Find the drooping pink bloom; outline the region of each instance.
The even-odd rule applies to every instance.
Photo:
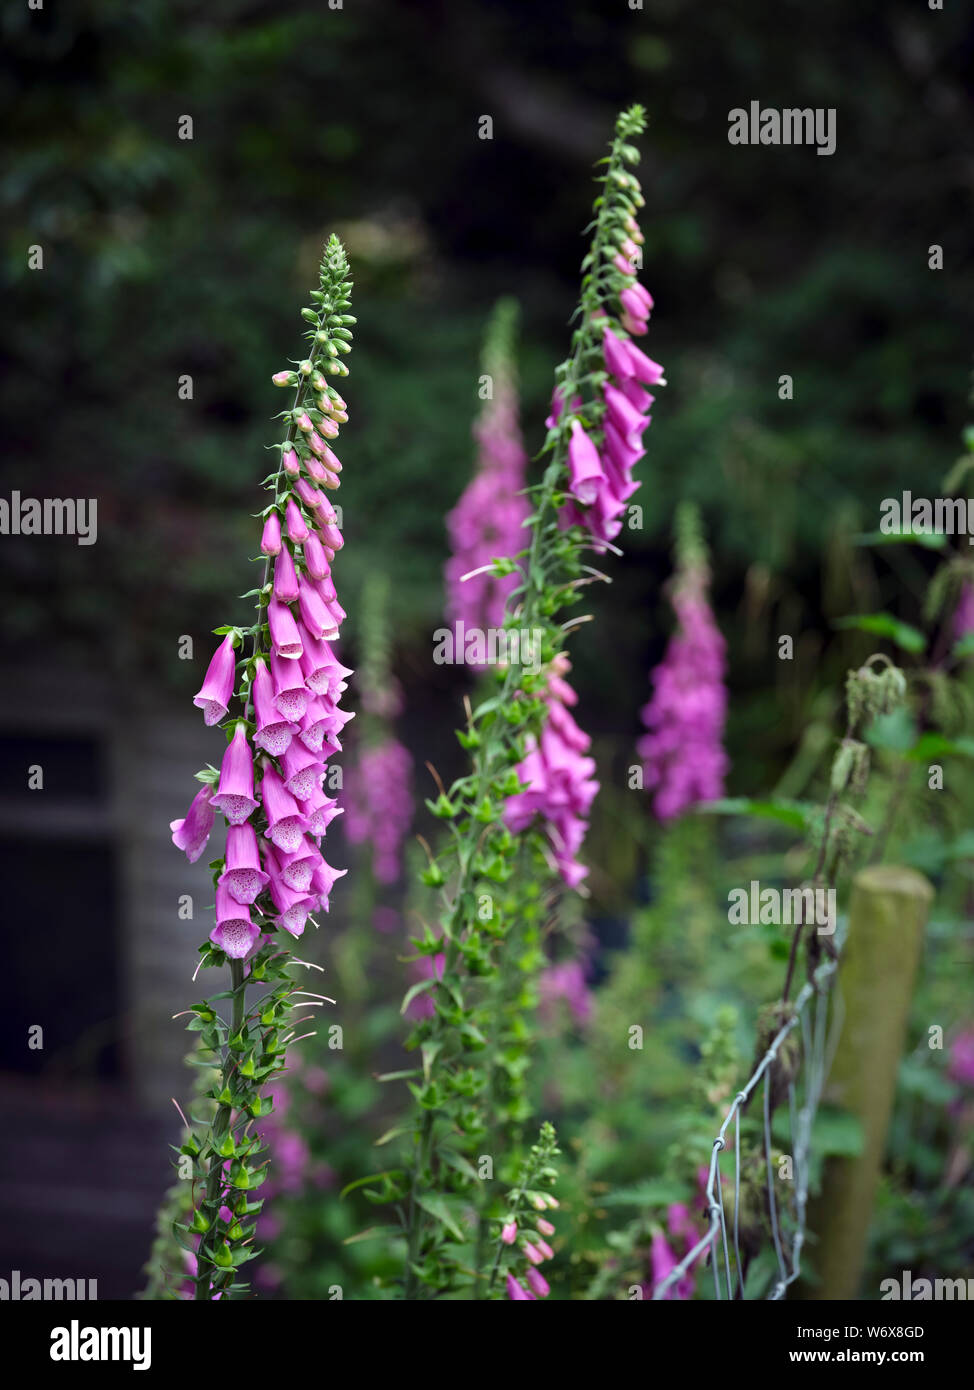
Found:
[[[190,805],[185,818],[172,821],[169,826],[172,831],[172,842],[177,848],[185,852],[190,863],[195,863],[200,857],[207,844],[215,818],[212,804],[213,790],[211,784],[205,783],[200,788]]]
[[[286,505],[285,514],[288,536],[293,544],[304,542],[311,533],[294,499],[290,498]]]
[[[509,1245],[513,1244],[517,1234],[517,1223],[512,1221],[507,1223],[502,1227],[501,1236],[502,1243]]]
[[[514,1276],[509,1273],[506,1277],[506,1286],[509,1299],[513,1301],[531,1301],[531,1296]]]
[[[568,465],[572,495],[585,505],[594,503],[606,481],[598,451],[578,420],[572,420],[568,453]]]
[[[274,689],[273,703],[283,718],[292,723],[297,723],[303,715],[310,697],[305,685],[301,663],[285,659],[276,651],[271,652],[271,673]]]
[[[269,881],[269,876],[262,870],[256,832],[250,823],[228,827],[225,855],[225,867],[217,882],[225,886],[236,902],[251,906]]]
[[[258,805],[254,795],[253,758],[247,735],[246,725],[238,722],[222,762],[220,779],[216,795],[212,799],[213,806],[222,812],[231,825],[239,825],[248,819]]]
[[[286,659],[295,660],[302,656],[302,643],[295,620],[289,608],[272,595],[267,608],[267,615],[272,645],[272,652]]]
[[[540,1297],[546,1297],[550,1292],[550,1287],[547,1281],[537,1268],[532,1266],[527,1269],[526,1274],[527,1281],[534,1293]]]
[[[275,856],[282,881],[291,889],[299,893],[308,893],[316,865],[321,862],[321,854],[308,839],[303,836],[298,848],[292,852],[277,850]]]
[[[330,572],[329,564],[320,540],[316,535],[309,533],[302,546],[306,569],[313,579],[322,580],[328,577]]]
[[[265,767],[261,785],[261,796],[268,827],[266,835],[278,849],[290,852],[297,849],[307,825],[295,799],[287,789],[275,767],[270,765]]]
[[[298,580],[291,552],[287,544],[283,544],[275,560],[273,575],[273,590],[275,598],[282,603],[290,603],[298,599]]]
[[[347,873],[347,870],[336,870],[321,857],[315,867],[312,877],[311,887],[313,892],[317,895],[317,904],[320,910],[327,912],[330,905],[329,901],[331,891],[336,881]]]
[[[705,566],[698,564],[679,575],[671,596],[678,624],[661,662],[653,674],[653,697],[641,712],[648,731],[636,746],[644,766],[644,786],[655,791],[652,808],[660,820],[670,820],[694,805],[722,797],[728,761],[722,745],[727,699],[724,683],[724,639],[717,628],[707,600],[707,578]]]
[[[280,764],[286,788],[298,801],[308,801],[313,794],[315,787],[319,785],[323,764],[318,756],[306,747],[300,739],[292,742],[280,757]]]
[[[287,719],[280,711],[275,698],[274,681],[263,659],[257,659],[253,684],[253,698],[256,724],[255,745],[275,757],[279,757],[288,747],[293,737],[298,731],[299,725]]]
[[[215,926],[210,934],[210,939],[232,959],[242,959],[247,956],[260,935],[260,929],[251,921],[249,907],[241,904],[233,897],[226,885],[218,884],[216,892]]]
[[[265,555],[271,557],[277,555],[281,549],[282,541],[280,518],[278,513],[275,509],[269,513],[264,524],[260,546],[261,552]]]
[[[592,758],[584,756],[590,741],[571,716],[567,705],[576,703],[577,695],[563,678],[571,667],[566,656],[560,655],[552,664],[547,688],[548,718],[539,739],[529,738],[527,755],[517,769],[520,781],[527,784],[524,790],[507,799],[504,814],[504,822],[514,834],[522,831],[538,818],[544,823],[558,872],[570,887],[577,887],[589,871],[576,859],[587,830],[587,817],[599,784],[594,778],[595,764]]]
[[[212,727],[226,717],[233,694],[235,673],[234,638],[233,633],[227,633],[211,660],[200,691],[194,698],[194,704],[203,710],[205,724]]]

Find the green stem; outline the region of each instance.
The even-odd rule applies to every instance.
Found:
[[[244,1023],[246,987],[243,961],[231,959],[230,966],[233,994],[230,1038],[239,1035]],[[233,1108],[229,1103],[220,1103],[211,1125],[211,1136],[214,1149],[223,1139],[231,1127]],[[220,1190],[224,1160],[215,1152],[210,1161],[206,1185],[206,1201],[208,1205],[215,1203]],[[208,1270],[204,1274],[202,1257],[207,1244],[207,1235],[200,1240],[195,1300],[206,1300],[210,1298],[212,1277]],[[228,1087],[233,1079],[236,1067],[231,1049],[227,1047],[221,1074],[224,1087]]]

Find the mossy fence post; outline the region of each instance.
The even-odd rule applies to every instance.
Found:
[[[806,1284],[801,1297],[823,1300],[855,1298],[859,1291],[873,1206],[886,1140],[924,930],[934,892],[928,880],[910,868],[878,864],[861,870],[853,882],[848,932],[837,979],[843,1007],[840,1036],[823,1098],[857,1117],[862,1129],[862,1149],[857,1156],[833,1156],[826,1160],[821,1194],[811,1208],[809,1227],[817,1239],[809,1254],[817,1281]]]

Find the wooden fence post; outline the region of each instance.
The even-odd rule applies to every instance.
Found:
[[[859,1291],[876,1188],[884,1152],[922,940],[933,892],[929,880],[910,868],[878,864],[861,870],[853,882],[848,932],[837,979],[844,1009],[839,1041],[823,1099],[841,1107],[859,1119],[863,1137],[862,1151],[855,1157],[833,1156],[826,1161],[821,1194],[812,1207],[808,1227],[818,1241],[808,1252],[819,1283],[804,1287],[805,1298],[828,1300],[855,1298]]]

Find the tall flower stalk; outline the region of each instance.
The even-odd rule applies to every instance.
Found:
[[[727,703],[724,681],[725,642],[716,625],[708,599],[709,568],[696,507],[684,502],[677,511],[676,571],[669,594],[679,625],[669,642],[662,662],[653,673],[653,697],[641,712],[648,730],[636,747],[644,763],[645,787],[654,790],[653,810],[660,821],[670,820],[697,804],[722,798],[727,761],[722,742]]]
[[[507,824],[507,805],[532,787],[518,773],[549,722],[551,681],[563,675],[566,634],[580,619],[564,623],[563,610],[580,599],[583,585],[606,577],[582,562],[587,548],[604,554],[620,531],[652,399],[643,384],[661,380],[663,371],[635,346],[630,335],[645,332],[652,301],[634,272],[642,238],[635,216],[644,199],[630,167],[639,157],[630,141],[644,129],[644,111],[637,105],[621,115],[602,173],[569,358],[556,372],[556,400],[541,457],[547,460],[542,481],[533,489],[526,548],[489,566],[491,574],[516,578],[507,602],[506,628],[540,634],[529,667],[520,648],[495,673],[499,690],[472,709],[458,738],[471,755],[471,769],[428,806],[448,827],[446,844],[424,873],[425,882],[440,890],[439,915],[413,943],[421,956],[442,956],[442,968],[411,987],[403,1008],[425,992],[434,1010],[415,1027],[409,1044],[420,1053],[421,1066],[408,1077],[415,1104],[410,1169],[385,1173],[385,1197],[404,1203],[407,1256],[404,1289],[407,1300],[483,1288],[483,1271],[470,1267],[484,1245],[476,1228],[494,1216],[480,1175],[494,1168],[486,1094],[488,1074],[500,1059],[492,1047],[490,1006],[516,914],[501,910],[505,887],[515,872],[521,836],[543,871],[552,858],[544,818],[536,816],[515,835]]]
[[[345,871],[332,868],[320,853],[326,827],[341,810],[325,791],[330,756],[341,749],[339,734],[348,716],[338,708],[348,672],[331,650],[344,615],[331,578],[331,565],[343,542],[337,515],[325,494],[338,488],[341,463],[330,448],[347,416],[344,401],[327,377],[348,375],[342,358],[351,348],[350,286],[345,251],[334,235],[326,246],[311,306],[301,311],[307,323],[307,356],[274,376],[275,385],[294,391],[292,403],[280,416],[285,425],[276,466],[264,483],[273,498],[262,513],[261,578],[253,624],[216,629],[223,638],[195,700],[208,725],[221,724],[229,742],[219,770],[209,767],[196,775],[202,786],[185,818],[173,823],[173,842],[195,862],[206,846],[218,811],[227,824],[225,852],[210,864],[216,897],[214,926],[200,950],[200,968],[229,968],[229,988],[190,1007],[188,1028],[200,1035],[201,1065],[217,1067],[216,1082],[203,1093],[211,1113],[193,1120],[179,1152],[191,1167],[191,1217],[174,1225],[174,1233],[192,1259],[194,1298],[231,1298],[245,1289],[236,1272],[252,1257],[255,1222],[263,1202],[255,1195],[267,1176],[263,1142],[253,1123],[271,1112],[270,1082],[284,1069],[288,1045],[312,1013],[325,997],[299,988],[291,972],[290,939],[300,937],[315,912],[328,910],[331,887]]]

